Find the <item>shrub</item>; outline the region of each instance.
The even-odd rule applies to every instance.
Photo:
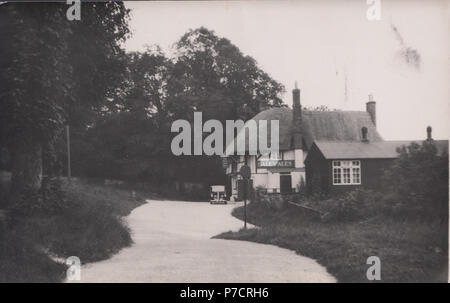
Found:
[[[22,191],[18,197],[14,199],[13,203],[9,208],[13,216],[26,216],[41,215],[45,214],[50,215],[54,215],[67,208],[69,203],[65,197],[61,189],[61,180],[55,176],[54,178],[44,177],[41,188],[37,191],[31,189]]]
[[[27,234],[23,234],[15,230],[11,230],[0,237],[0,283],[35,282],[42,282],[46,283],[53,282],[60,282],[64,277],[66,265],[54,262],[46,253],[39,249],[36,249],[36,244]]]
[[[424,217],[440,217],[445,220],[448,213],[448,154],[438,154],[436,146],[433,140],[427,140],[420,145],[416,143],[412,143],[407,147],[398,148],[399,157],[392,167],[386,170],[384,176],[384,191],[386,204],[392,203],[391,207],[392,213],[407,213],[413,215]]]
[[[327,221],[349,221],[368,218],[369,217],[383,213],[385,210],[386,206],[381,194],[372,190],[356,189],[335,198],[328,199],[318,203],[322,204],[322,210],[325,214],[323,219]]]

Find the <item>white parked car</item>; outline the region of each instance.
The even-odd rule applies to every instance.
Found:
[[[210,188],[210,204],[227,204],[225,189],[225,186],[223,185],[212,185]]]

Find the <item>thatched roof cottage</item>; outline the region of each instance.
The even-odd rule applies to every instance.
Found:
[[[303,109],[300,102],[300,90],[296,87],[293,91],[293,109],[285,107],[264,110],[251,119],[257,122],[261,120],[279,120],[279,152],[263,156],[259,154],[255,155],[231,156],[227,158],[226,173],[228,177],[227,191],[228,195],[239,201],[242,197],[242,184],[239,170],[245,164],[250,167],[253,188],[260,187],[265,188],[268,193],[290,193],[302,190],[316,188],[323,192],[332,193],[346,191],[356,187],[375,188],[379,186],[383,168],[389,164],[398,157],[397,148],[409,144],[414,141],[384,141],[377,131],[376,124],[376,103],[370,94],[365,111],[311,111]],[[448,153],[448,140],[433,140],[439,153]],[[427,127],[427,140],[431,140],[431,127]],[[270,142],[271,131],[268,131],[266,142]],[[246,151],[248,151],[248,142],[246,142]],[[236,139],[229,144],[236,144]],[[415,140],[419,143],[423,140]]]
[[[239,189],[239,168],[245,164],[251,168],[253,187],[265,187],[269,193],[286,193],[299,191],[306,182],[305,165],[305,160],[314,142],[322,141],[341,142],[360,142],[365,138],[373,142],[379,142],[383,140],[376,130],[376,103],[372,100],[366,103],[366,111],[311,111],[303,109],[300,102],[300,91],[297,87],[293,91],[293,109],[285,107],[264,110],[251,119],[255,121],[264,120],[279,120],[279,153],[273,153],[266,156],[258,155],[232,156],[227,158],[226,173],[228,177],[228,194],[239,200],[241,196]],[[268,136],[267,142],[270,142],[270,130]],[[229,144],[236,144],[235,141]],[[246,146],[248,150],[248,141]]]

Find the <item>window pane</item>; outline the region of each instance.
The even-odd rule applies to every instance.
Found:
[[[358,184],[360,183],[360,169],[358,168],[353,168],[352,170],[353,176],[352,174],[353,179],[353,183]]]
[[[333,184],[347,184],[345,185],[354,184],[361,184],[361,161],[357,160],[333,160],[332,163],[332,172]]]
[[[281,159],[279,157],[279,153],[277,152],[271,152],[270,155],[270,160],[277,160]]]
[[[351,183],[350,176],[350,168],[344,168],[343,171],[343,183],[345,184],[349,184]]]
[[[336,184],[340,184],[341,182],[341,169],[339,168],[334,168],[333,171],[333,183]]]

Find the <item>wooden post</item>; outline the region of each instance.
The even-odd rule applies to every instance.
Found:
[[[251,170],[249,166],[245,165],[243,165],[240,170],[240,174],[243,180],[242,184],[243,188],[244,210],[244,229],[248,228],[247,227],[247,208],[248,188],[249,180],[251,177]]]
[[[70,141],[70,132],[69,125],[67,125],[66,128],[67,149],[67,178],[70,183],[71,180],[71,158]]]
[[[248,187],[248,179],[244,179],[244,229],[247,229],[247,205]]]

